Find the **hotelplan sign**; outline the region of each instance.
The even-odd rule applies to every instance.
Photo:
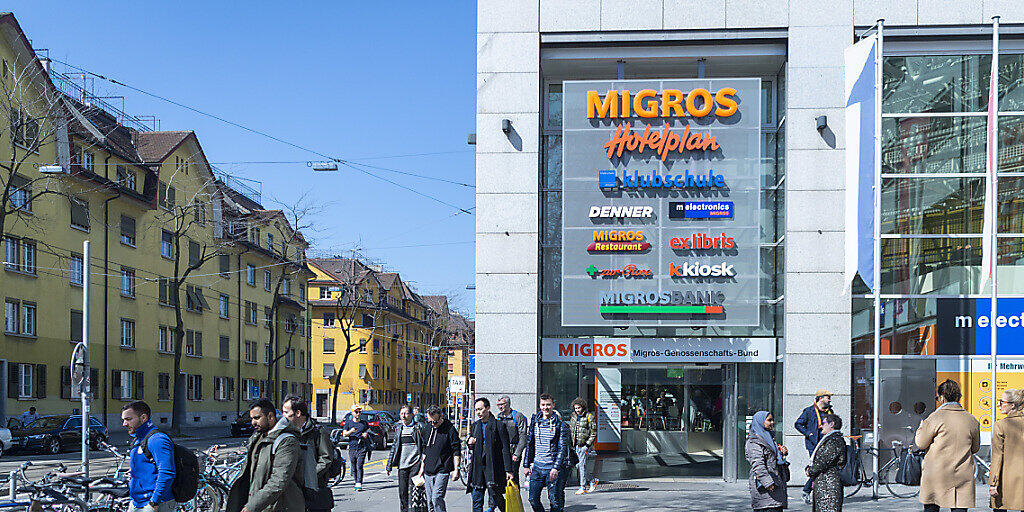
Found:
[[[543,338],[542,343],[542,362],[670,363],[719,363],[742,362],[776,362],[776,340],[772,338],[737,338],[715,339],[689,338],[681,339],[669,338]]]
[[[734,79],[684,79],[563,82],[562,250],[561,325],[584,327],[664,326],[669,327],[748,326],[760,324],[760,78]]]

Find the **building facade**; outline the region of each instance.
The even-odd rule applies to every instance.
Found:
[[[1022,12],[1011,2],[960,2],[954,10],[941,2],[848,0],[839,2],[726,0],[715,3],[525,0],[514,2],[478,2],[477,118],[477,395],[511,394],[515,403],[532,404],[540,392],[552,393],[562,410],[579,395],[599,413],[599,448],[609,453],[596,470],[618,475],[699,475],[742,479],[748,470],[741,451],[750,416],[757,410],[773,411],[795,468],[805,465],[807,454],[793,423],[822,387],[832,392],[835,409],[854,432],[871,432],[873,362],[881,359],[882,442],[907,441],[918,421],[934,409],[934,383],[947,377],[959,379],[968,391],[964,404],[983,417],[988,332],[977,318],[989,310],[978,278],[992,15],[1002,15],[999,78],[1000,310],[1019,317],[1020,197]],[[871,299],[861,281],[844,283],[845,187],[844,50],[884,17],[882,172],[882,347],[877,355],[872,345]],[[1009,322],[1000,349],[1011,387],[1023,349]],[[691,203],[722,213],[719,220],[684,205]],[[698,171],[713,184],[700,186]]]
[[[91,412],[108,425],[118,425],[122,405],[141,398],[152,405],[156,424],[170,425],[176,334],[180,341],[180,372],[185,400],[184,427],[226,425],[247,407],[244,401],[267,389],[309,394],[308,323],[305,304],[305,240],[288,228],[288,220],[260,205],[258,195],[246,198],[210,166],[194,132],[153,131],[124,121],[36,56],[12,14],[0,15],[0,54],[8,108],[4,108],[3,160],[25,163],[2,166],[4,271],[0,275],[0,293],[4,301],[4,330],[0,340],[1,371],[0,415],[14,417],[33,406],[41,414],[63,414],[79,409],[80,395],[72,384],[71,357],[75,344],[83,340],[83,293],[90,293],[89,324]],[[90,258],[83,258],[83,241],[90,241]],[[261,285],[265,277],[270,284],[287,283],[282,288]],[[59,164],[59,172],[39,166]],[[257,313],[242,312],[249,303]]]
[[[308,301],[311,313],[312,365],[314,369],[312,410],[315,417],[341,419],[354,403],[359,403],[369,410],[397,411],[405,403],[421,406],[441,404],[447,387],[446,357],[448,342],[448,312],[446,298],[438,296],[419,296],[395,273],[384,272],[379,268],[351,258],[309,259],[314,276],[308,283]]]

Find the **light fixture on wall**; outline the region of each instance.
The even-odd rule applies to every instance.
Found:
[[[820,132],[828,127],[827,120],[827,115],[820,115],[822,116],[817,116],[815,120],[816,124],[816,130]]]
[[[511,132],[512,128],[512,124],[511,120],[507,119],[503,119],[502,122],[502,130],[505,134],[509,134]]]

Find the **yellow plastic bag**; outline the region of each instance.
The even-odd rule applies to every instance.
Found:
[[[525,512],[523,506],[519,487],[512,479],[508,479],[505,491],[505,502],[506,500],[505,512]]]

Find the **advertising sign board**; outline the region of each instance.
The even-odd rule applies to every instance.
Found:
[[[759,324],[760,266],[760,78],[734,79],[680,79],[596,81],[567,81],[563,83],[562,248],[561,312],[563,326],[746,326]]]
[[[772,338],[729,338],[723,339],[677,338],[543,338],[542,343],[542,362],[655,363],[712,363],[735,362],[776,362],[776,340]]]

